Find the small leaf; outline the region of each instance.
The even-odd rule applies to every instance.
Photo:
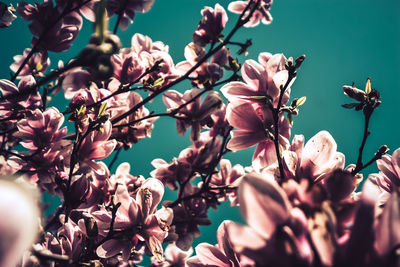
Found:
[[[366,84],[365,89],[365,93],[368,94],[371,92],[371,82],[370,78],[368,78]]]
[[[154,82],[152,86],[154,88],[159,88],[163,85],[164,81],[165,80],[161,77],[156,80]]]
[[[346,108],[351,109],[359,105],[359,103],[350,103],[348,104],[343,104],[342,107]]]
[[[249,98],[256,100],[262,100],[268,98],[265,96],[250,96]]]
[[[103,102],[99,110],[98,117],[100,117],[104,115],[107,108],[107,103],[105,102]]]
[[[43,68],[43,66],[40,61],[36,64],[36,69],[37,71],[41,71]]]
[[[85,105],[81,105],[78,111],[78,114],[76,115],[80,116],[84,115],[86,112],[86,106]]]
[[[287,116],[287,119],[291,128],[293,125],[293,118],[291,113],[290,112]]]
[[[296,101],[296,107],[302,106],[306,101],[306,96],[304,96],[300,98]]]

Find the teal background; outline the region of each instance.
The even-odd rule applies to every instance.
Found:
[[[283,53],[288,57],[306,54],[307,58],[300,70],[297,79],[292,87],[292,98],[307,95],[307,103],[301,107],[299,116],[295,118],[292,134],[303,134],[307,140],[321,130],[328,130],[338,143],[338,150],[346,155],[346,164],[355,163],[363,131],[363,117],[361,112],[344,109],[339,105],[351,102],[342,92],[342,85],[351,85],[353,81],[360,89],[364,88],[367,77],[371,77],[372,87],[380,91],[383,103],[373,114],[370,126],[371,133],[364,151],[364,161],[370,160],[380,145],[385,144],[391,149],[390,154],[400,146],[398,118],[399,97],[400,53],[399,44],[400,38],[400,1],[396,0],[373,1],[369,0],[339,0],[333,1],[311,0],[306,1],[290,0],[281,0],[274,3],[271,10],[274,21],[270,26],[261,25],[255,28],[240,30],[232,40],[242,42],[251,37],[254,45],[249,49],[249,58],[256,59],[259,52]],[[137,14],[135,21],[125,32],[118,32],[124,47],[129,47],[132,35],[137,32],[150,36],[154,42],[159,40],[169,45],[171,54],[176,64],[184,59],[183,52],[185,45],[191,41],[192,34],[201,18],[200,11],[205,5],[214,6],[217,1],[195,0],[156,0],[152,10],[145,14]],[[133,174],[149,177],[149,173],[153,168],[150,163],[155,158],[162,158],[169,161],[190,144],[188,136],[180,137],[176,136],[175,121],[169,118],[160,118],[155,124],[151,139],[142,140],[129,151],[123,151],[113,169],[125,160],[131,164]],[[0,30],[1,52],[0,78],[10,79],[9,65],[13,62],[12,57],[23,52],[24,47],[30,47],[31,36],[26,23],[19,17],[10,28]],[[225,204],[217,211],[210,211],[210,217],[213,222],[212,226],[202,228],[202,235],[197,241],[215,243],[215,231],[222,220],[227,219],[241,220],[238,210]],[[49,53],[54,69],[58,59],[68,60],[74,57],[87,42],[92,31],[90,22],[85,21],[84,27],[70,50],[59,54]],[[226,156],[235,164],[250,165],[253,148]],[[64,112],[67,103],[59,95],[52,104]],[[238,16],[228,12],[229,20],[224,34],[228,33]],[[160,101],[156,101],[147,108],[159,111],[164,110]],[[183,91],[192,87],[187,83],[172,89]],[[362,173],[377,172],[376,163]],[[226,9],[230,1],[218,1]],[[176,194],[168,191],[166,198],[171,198]],[[110,29],[114,28],[115,18],[110,23]],[[232,47],[232,54],[237,51],[237,47]],[[241,56],[239,61],[243,62],[246,58]]]

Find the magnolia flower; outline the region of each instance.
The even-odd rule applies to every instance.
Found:
[[[380,171],[380,173],[370,174],[368,178],[373,183],[380,189],[381,193],[381,204],[383,204],[387,201],[391,194],[396,188],[400,186],[400,148],[395,150],[391,156],[387,154],[383,155],[381,159],[377,160],[377,165]]]
[[[34,110],[40,107],[41,103],[41,97],[37,91],[32,91],[30,88],[36,84],[34,77],[29,75],[22,78],[17,87],[14,83],[8,80],[4,79],[0,79],[0,91],[5,100],[0,101],[0,116],[10,116],[13,114],[17,114],[24,111],[29,110]]]
[[[17,78],[21,78],[24,76],[30,75],[35,76],[43,76],[45,72],[50,64],[50,58],[49,60],[47,51],[43,52],[39,51],[32,56],[24,66],[20,72]],[[23,53],[23,55],[17,55],[13,57],[14,61],[15,61],[10,67],[11,70],[16,73],[24,61],[25,59],[31,51],[31,49],[30,48],[26,48]]]
[[[85,163],[90,166],[94,170],[102,169],[101,168],[98,163],[94,161],[103,159],[110,155],[114,149],[116,145],[116,140],[107,140],[111,137],[112,126],[110,121],[106,121],[102,126],[102,130],[94,130],[89,133],[83,140],[77,154],[80,164]]]
[[[249,13],[251,8],[254,8],[255,2],[260,2],[258,6],[256,8],[249,20],[244,26],[245,27],[254,27],[258,25],[259,25],[260,21],[264,24],[268,25],[273,21],[272,17],[269,11],[273,2],[273,0],[269,0],[253,1],[251,5],[249,0],[245,1],[234,1],[229,4],[228,9],[230,11],[234,13],[239,14],[243,13],[243,12],[249,4],[250,4],[250,9],[248,9],[245,13],[244,17],[248,16]]]
[[[165,258],[161,262],[157,260],[154,258],[152,262],[152,267],[186,267],[186,260],[193,254],[193,250],[192,248],[188,249],[190,250],[184,251],[179,248],[173,243],[167,246],[164,254]]]
[[[243,177],[238,192],[241,213],[249,226],[245,226],[234,223],[227,224],[227,232],[234,252],[249,257],[256,262],[257,266],[261,266],[267,263],[273,266],[294,266],[298,264],[311,263],[313,255],[311,247],[307,239],[308,231],[307,219],[302,210],[292,207],[285,193],[279,185],[275,182],[273,177],[264,177],[254,174],[248,174]]]
[[[38,44],[40,50],[46,50],[56,52],[60,52],[68,50],[77,36],[82,26],[82,19],[78,12],[74,11],[67,13],[62,19],[58,19],[63,11],[52,3],[54,2],[46,0],[44,3],[39,4],[37,3],[33,6],[25,2],[18,3],[17,12],[24,20],[31,21],[29,28],[34,36],[32,39],[32,46]],[[41,39],[40,43],[38,42],[39,38]]]
[[[257,171],[276,162],[276,157],[274,144],[271,138],[274,133],[274,122],[271,110],[267,107],[257,104],[251,104],[248,102],[235,102],[228,104],[226,117],[231,126],[240,129],[231,131],[232,137],[228,143],[227,148],[233,151],[241,150],[252,146],[257,145],[257,147],[253,155],[253,166]],[[287,121],[282,114],[279,119],[279,143],[282,148],[286,148],[288,144],[288,140],[290,136],[290,129],[288,121]]]
[[[145,13],[149,11],[152,7],[154,3],[154,0],[127,0],[123,2],[118,0],[111,0],[107,2],[107,12],[110,17],[115,14],[122,15],[121,19],[120,24],[121,29],[126,30],[129,24],[132,23],[135,16],[135,12]]]
[[[122,184],[118,186],[115,195],[115,199],[116,203],[121,203],[116,215],[113,227],[114,235],[98,247],[96,251],[98,256],[102,258],[108,258],[122,252],[122,257],[124,261],[128,260],[132,249],[136,247],[140,241],[145,241],[147,247],[158,260],[162,260],[163,252],[161,244],[167,234],[166,230],[172,221],[171,212],[165,209],[157,211],[157,206],[161,200],[164,193],[164,187],[161,182],[156,179],[148,178],[142,185],[138,191],[135,199],[129,196],[126,186]],[[105,209],[91,213],[96,220],[100,235],[107,236],[112,217]]]
[[[12,5],[8,6],[5,3],[1,2],[0,3],[0,28],[2,28],[10,26],[13,21],[18,17],[13,13],[16,11]]]
[[[213,8],[206,6],[201,10],[201,14],[203,17],[198,26],[196,30],[193,34],[193,42],[201,46],[206,46],[208,43],[217,41],[228,20],[228,17],[224,9],[221,5],[217,4],[216,3],[215,8]]]
[[[189,258],[186,263],[188,267],[217,266],[221,267],[242,266],[240,263],[240,255],[236,254],[233,249],[230,241],[228,236],[227,229],[230,224],[234,224],[234,222],[226,220],[221,223],[222,224],[218,227],[217,234],[218,245],[214,246],[207,243],[201,243],[195,247],[196,256]]]
[[[223,77],[223,68],[228,62],[229,55],[229,51],[224,47],[211,56],[210,62],[205,61],[195,70],[188,76],[193,78],[192,84],[196,85],[197,87],[202,88],[207,85],[211,85]],[[176,66],[176,69],[179,74],[183,75],[191,69],[204,57],[206,53],[204,48],[192,42],[185,47],[184,54],[186,60],[178,63]]]

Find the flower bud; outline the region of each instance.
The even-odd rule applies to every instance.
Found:
[[[343,86],[343,90],[345,95],[349,96],[351,98],[361,102],[362,101],[364,100],[365,96],[365,92],[359,89],[354,86]]]
[[[199,118],[200,120],[205,118],[221,108],[223,102],[222,98],[217,92],[213,91],[209,93],[208,93],[206,97],[200,107],[199,114]]]

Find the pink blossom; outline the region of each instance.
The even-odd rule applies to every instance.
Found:
[[[9,27],[13,21],[18,17],[13,13],[16,11],[12,5],[8,6],[5,3],[1,2],[0,3],[0,28]]]
[[[131,254],[131,249],[138,245],[139,240],[144,240],[147,247],[158,260],[161,260],[163,254],[161,244],[167,234],[165,231],[167,225],[171,222],[172,218],[165,218],[166,211],[156,211],[158,205],[161,200],[164,193],[164,186],[157,179],[149,178],[143,184],[138,191],[135,199],[129,196],[126,186],[122,184],[118,186],[115,195],[115,201],[121,203],[116,214],[114,226],[114,235],[97,248],[97,255],[102,258],[111,257],[122,251],[122,257],[125,262]],[[100,235],[106,236],[108,232],[111,220],[111,215],[105,210],[101,210],[93,213],[94,218],[96,219]]]
[[[224,8],[220,5],[216,3],[215,8],[206,6],[201,10],[201,14],[203,17],[198,26],[196,30],[193,34],[193,42],[201,46],[206,46],[208,43],[217,41],[228,20],[228,17],[226,13]]]
[[[28,109],[29,110],[34,110],[40,107],[41,103],[41,97],[37,91],[32,91],[31,87],[35,85],[35,79],[30,75],[22,78],[17,87],[14,83],[8,80],[4,79],[0,79],[0,89],[2,96],[6,99],[0,101],[0,116],[9,116],[23,112]]]
[[[288,78],[288,72],[285,68],[287,60],[283,54],[277,54],[273,55],[265,52],[259,54],[258,59],[259,63],[253,60],[246,60],[241,69],[241,72],[244,82],[231,82],[225,85],[221,89],[221,91],[228,100],[233,103],[239,101],[259,102],[268,104],[270,102],[275,107],[277,106],[280,93],[280,87],[284,85]],[[290,94],[290,86],[287,87],[281,104],[285,104],[288,102]]]
[[[190,165],[183,161],[175,158],[169,163],[168,163],[161,159],[154,159],[151,163],[156,169],[151,172],[151,176],[161,181],[164,185],[168,186],[172,190],[178,190],[177,182],[182,182],[190,178],[189,175],[191,175],[192,169]]]
[[[258,170],[266,167],[276,162],[276,157],[274,144],[270,137],[274,134],[274,124],[272,112],[268,107],[257,104],[251,104],[247,102],[235,102],[228,104],[227,110],[227,119],[231,126],[239,129],[231,132],[232,138],[227,144],[227,148],[233,151],[244,149],[252,146],[257,145],[256,149],[253,156],[253,167]],[[290,129],[289,124],[282,114],[279,119],[279,143],[283,148],[287,147],[290,134]]]
[[[94,130],[89,133],[83,140],[79,149],[78,154],[78,158],[80,162],[85,163],[92,167],[94,169],[98,168],[98,163],[94,162],[94,160],[100,160],[105,158],[111,154],[114,149],[116,145],[116,140],[109,140],[110,136],[111,136],[112,126],[110,121],[106,121],[102,126],[102,130]]]
[[[163,102],[167,107],[169,112],[173,112],[182,105],[192,102],[179,109],[177,115],[182,117],[181,119],[177,119],[176,122],[178,135],[183,136],[188,128],[192,126],[190,137],[192,141],[196,141],[199,137],[201,128],[212,118],[208,117],[222,107],[222,97],[216,92],[209,92],[201,104],[200,96],[195,101],[191,101],[202,92],[198,89],[192,89],[186,91],[183,95],[175,90],[170,90],[164,93],[163,98]]]
[[[38,150],[47,149],[52,146],[59,141],[66,135],[67,131],[67,127],[60,129],[64,121],[64,116],[54,107],[52,107],[47,109],[43,112],[38,109],[34,110],[31,115],[26,118],[19,121],[17,125],[19,131],[14,135],[22,139],[27,139],[21,142],[21,145],[29,149],[34,150]]]
[[[271,15],[269,11],[273,2],[273,0],[262,0],[259,5],[254,12],[249,20],[244,26],[245,27],[254,27],[258,25],[259,25],[260,21],[264,24],[270,24],[273,20]],[[228,9],[230,11],[237,14],[241,14],[246,8],[249,5],[250,1],[234,1],[229,4]],[[248,9],[245,13],[245,17],[249,15],[250,10],[251,9],[254,8],[255,2],[254,4],[255,0],[250,6],[250,9]]]
[[[218,227],[217,234],[218,245],[213,246],[207,243],[201,243],[195,247],[196,252],[196,256],[189,258],[187,262],[188,267],[214,266],[226,267],[237,266],[242,266],[240,263],[240,255],[237,255],[234,251],[228,237],[227,229],[230,224],[235,224],[231,221],[226,220],[221,223],[222,224]]]
[[[121,14],[122,16],[120,24],[121,29],[125,30],[128,26],[133,20],[135,16],[135,12],[145,13],[149,11],[152,7],[154,3],[154,0],[128,0],[124,1],[114,0],[110,0],[107,4],[107,11],[109,16],[116,14]]]
[[[37,237],[39,229],[38,218],[41,216],[39,210],[36,204],[38,196],[36,192],[30,188],[28,184],[23,180],[13,181],[2,178],[0,181],[0,212],[1,216],[0,225],[0,266],[15,266],[21,259],[25,250],[31,249],[30,248]]]
[[[228,62],[229,51],[224,47],[215,53],[211,58],[210,62],[204,62],[195,70],[188,76],[196,80],[191,83],[202,89],[206,85],[211,85],[223,77],[223,68]],[[180,62],[176,65],[176,69],[179,74],[183,75],[187,72],[193,67],[203,58],[206,53],[204,48],[192,42],[188,44],[185,48],[184,54],[186,59],[185,61]]]
[[[17,12],[25,21],[31,21],[29,28],[34,37],[32,39],[32,46],[38,44],[40,50],[46,50],[56,52],[60,52],[68,50],[73,42],[76,38],[82,26],[82,19],[78,12],[74,11],[70,12],[61,19],[58,19],[63,11],[55,5],[54,7],[52,1],[45,0],[45,2],[40,4],[36,4],[33,6],[25,2],[20,2],[17,7]]]
[[[48,57],[47,51],[41,52],[39,51],[33,55],[22,69],[19,74],[18,78],[29,75],[38,76],[43,76],[45,72],[50,64],[50,60]],[[30,53],[31,49],[30,48],[26,48],[23,53],[23,55],[17,55],[13,57],[14,61],[15,61],[10,67],[11,70],[16,73],[22,63],[28,55]]]
[[[165,258],[164,260],[160,262],[155,259],[152,262],[152,267],[186,267],[186,260],[193,254],[193,250],[192,248],[188,249],[190,250],[184,251],[179,248],[173,243],[167,246],[164,254]]]

